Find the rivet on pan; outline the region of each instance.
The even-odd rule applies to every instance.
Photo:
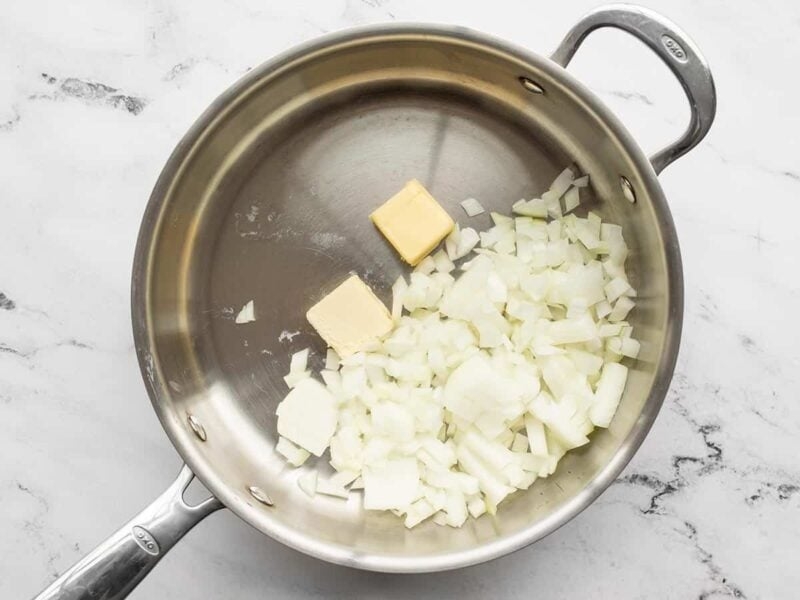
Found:
[[[258,501],[263,504],[268,506],[272,506],[275,504],[270,497],[260,488],[256,486],[249,486],[248,489],[249,493]]]
[[[539,94],[544,94],[545,92],[544,88],[534,81],[527,77],[523,76],[519,77],[520,82],[525,89],[532,93]]]
[[[201,441],[205,442],[207,439],[207,435],[204,426],[200,422],[195,416],[190,414],[187,418],[189,424],[191,428],[195,434]]]
[[[624,176],[620,176],[620,183],[622,190],[624,196],[629,202],[634,203],[636,202],[636,195],[633,187],[629,180]]]

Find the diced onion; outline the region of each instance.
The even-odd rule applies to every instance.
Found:
[[[579,187],[572,187],[565,193],[564,198],[564,213],[568,213],[572,211],[577,208],[580,203],[579,192]]]
[[[236,316],[235,319],[235,324],[243,324],[255,321],[254,302],[252,299],[245,304]]]
[[[443,526],[460,527],[467,519],[495,513],[506,497],[552,474],[566,451],[586,444],[594,427],[609,427],[623,395],[629,367],[621,363],[637,357],[641,348],[627,319],[635,305],[636,294],[623,269],[628,252],[620,226],[602,222],[598,215],[577,216],[581,190],[590,180],[566,168],[540,197],[514,203],[513,216],[491,212],[493,226],[483,232],[455,226],[440,249],[422,260],[407,278],[399,277],[392,286],[392,331],[384,338],[343,359],[329,349],[319,383],[308,370],[308,349],[293,354],[285,380],[291,390],[278,408],[278,452],[294,467],[329,450],[333,475],[323,478],[312,468],[297,478],[298,486],[310,497],[320,494],[342,498],[362,489],[365,509],[390,511],[402,518],[409,529],[427,521]],[[477,200],[469,199],[461,204],[468,215],[484,212]]]
[[[585,175],[583,176],[578,178],[572,181],[572,185],[577,188],[585,187],[588,186],[589,180],[589,175]]]
[[[276,446],[276,451],[286,458],[287,462],[293,466],[298,467],[300,466],[309,458],[310,454],[307,450],[300,448],[284,437],[279,437],[279,440]]]
[[[625,385],[628,371],[627,367],[618,363],[607,363],[604,367],[594,395],[594,400],[589,412],[592,422],[599,427],[608,427],[620,401]]]
[[[316,493],[317,487],[318,474],[316,470],[310,470],[298,477],[298,485],[304,493],[313,498]]]
[[[474,198],[469,198],[459,203],[469,217],[473,217],[481,214],[485,212],[485,210],[478,200]]]
[[[334,371],[338,370],[340,363],[340,359],[336,351],[329,347],[326,354],[325,369]]]
[[[559,174],[550,186],[550,191],[558,198],[560,198],[572,184],[574,177],[574,173],[570,168],[566,168]]]

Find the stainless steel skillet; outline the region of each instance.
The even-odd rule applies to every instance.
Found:
[[[142,222],[132,277],[133,328],[141,370],[155,411],[187,466],[164,494],[45,590],[39,598],[123,598],[186,532],[208,514],[224,506],[274,539],[321,559],[358,568],[394,572],[417,572],[450,569],[490,560],[543,538],[589,505],[620,473],[647,434],[665,396],[676,360],[682,320],[683,283],[677,238],[656,174],[703,139],[715,115],[715,84],[698,49],[675,25],[649,10],[620,4],[597,10],[580,20],[549,59],[466,29],[416,25],[365,28],[329,36],[298,48],[255,69],[216,100],[179,143],[157,182]],[[566,456],[556,474],[509,500],[494,518],[486,516],[458,530],[425,524],[409,532],[395,516],[363,511],[359,499],[307,498],[296,485],[296,476],[275,453],[275,407],[285,393],[282,380],[291,352],[310,345],[319,357],[324,348],[304,320],[305,310],[348,272],[355,269],[384,299],[403,266],[370,223],[366,215],[410,178],[420,179],[456,218],[461,216],[458,201],[475,195],[489,208],[507,213],[512,201],[542,192],[560,169],[572,162],[592,177],[590,209],[623,226],[631,252],[627,267],[640,296],[633,323],[643,348],[617,415],[609,430],[594,434],[591,444]],[[615,27],[633,34],[664,60],[681,83],[691,105],[691,124],[679,140],[648,159],[610,111],[564,69],[585,36],[599,27]],[[214,497],[190,507],[181,495],[195,473]],[[255,300],[257,322],[235,326],[232,315],[249,299]]]

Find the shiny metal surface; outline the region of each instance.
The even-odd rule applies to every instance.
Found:
[[[171,438],[208,488],[248,522],[284,543],[325,559],[362,568],[396,571],[437,570],[483,561],[540,538],[586,506],[617,474],[643,438],[663,399],[675,359],[681,319],[681,277],[678,250],[667,207],[651,165],[619,123],[589,92],[555,63],[470,32],[413,27],[365,30],[321,41],[251,75],[220,100],[189,134],[165,169],[143,224],[134,280],[135,333],[154,406]],[[629,269],[640,295],[634,323],[644,349],[612,428],[594,436],[593,443],[566,458],[556,477],[540,482],[503,505],[496,518],[484,518],[457,530],[426,524],[409,532],[393,515],[362,511],[358,497],[347,502],[322,496],[310,499],[296,486],[297,475],[275,451],[275,408],[287,391],[281,377],[287,372],[290,353],[310,345],[317,361],[325,354],[323,344],[304,319],[305,310],[354,269],[388,302],[390,284],[405,268],[367,218],[368,214],[410,178],[419,178],[457,221],[468,222],[457,202],[473,195],[489,210],[508,212],[513,200],[540,194],[564,166],[572,162],[592,177],[592,209],[624,227],[631,250]],[[230,317],[253,298],[257,321],[237,326]],[[185,422],[187,411],[202,421],[209,439],[200,444]],[[249,486],[261,487],[275,503],[270,509],[251,497]],[[629,181],[639,200],[633,205],[623,197],[620,175]],[[536,82],[546,93],[533,94],[519,82],[521,76]],[[486,228],[490,219],[485,215],[468,223]]]
[[[274,506],[274,503],[270,497],[260,488],[256,486],[249,486],[248,490],[251,496],[261,503],[268,506]]]
[[[205,517],[224,506],[215,498],[210,498],[192,507],[183,500],[183,493],[195,475],[184,465],[175,481],[163,494],[80,561],[58,577],[55,581],[37,596],[35,600],[118,600],[126,597],[160,560],[191,528]]]
[[[426,26],[390,26],[356,30],[322,38],[255,69],[216,100],[175,149],[155,187],[141,227],[132,277],[133,326],[141,369],[152,403],[170,439],[201,481],[224,504],[259,530],[294,548],[329,561],[360,568],[396,572],[436,571],[490,560],[540,539],[583,510],[613,481],[637,449],[659,411],[675,365],[682,322],[683,285],[679,251],[671,217],[653,167],[617,119],[593,95],[556,63],[487,36],[463,29]],[[508,212],[513,201],[541,193],[564,166],[571,163],[592,176],[586,208],[622,226],[631,251],[627,268],[640,297],[632,321],[643,348],[611,428],[592,435],[592,443],[564,457],[556,474],[503,503],[495,517],[484,516],[457,530],[426,523],[410,531],[393,515],[364,511],[356,494],[347,501],[321,496],[310,500],[296,485],[297,474],[275,452],[275,408],[287,391],[282,380],[292,352],[311,346],[311,368],[320,367],[325,347],[304,319],[305,310],[354,270],[387,302],[392,281],[406,269],[368,220],[369,213],[411,178],[419,178],[457,221],[482,228],[490,225],[488,214],[468,220],[457,203],[476,196],[487,209]],[[235,325],[235,313],[252,298],[257,321]],[[590,28],[573,34],[561,47],[564,65]],[[616,7],[613,18],[636,14],[641,29],[649,13]],[[637,202],[626,200],[620,181],[627,181]],[[304,468],[328,469],[324,458]],[[170,546],[150,529],[163,553]],[[684,47],[693,48],[682,35],[672,35]]]
[[[202,441],[206,441],[207,437],[207,434],[204,427],[197,418],[193,415],[188,415],[187,420],[192,430],[198,438]]]
[[[621,4],[602,7],[590,12],[571,29],[555,52],[551,55],[551,59],[565,68],[587,35],[598,28],[613,27],[625,31],[645,43],[671,69],[686,93],[690,109],[690,123],[683,135],[677,140],[652,156],[651,161],[656,174],[697,145],[705,137],[713,122],[716,111],[716,94],[714,81],[707,62],[691,39],[673,23],[654,11],[633,5]]]
[[[620,178],[620,185],[622,192],[623,196],[632,204],[636,202],[636,196],[635,191],[631,183],[626,177],[621,175]]]

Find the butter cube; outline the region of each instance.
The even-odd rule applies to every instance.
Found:
[[[370,215],[372,221],[408,264],[415,266],[437,246],[450,232],[454,226],[453,220],[422,185],[418,180],[411,180],[395,195],[387,201]]]
[[[366,284],[356,275],[352,275],[335,289],[311,308],[306,315],[307,319],[325,341],[343,358],[361,350],[370,342],[389,333],[394,325],[389,311]]]

